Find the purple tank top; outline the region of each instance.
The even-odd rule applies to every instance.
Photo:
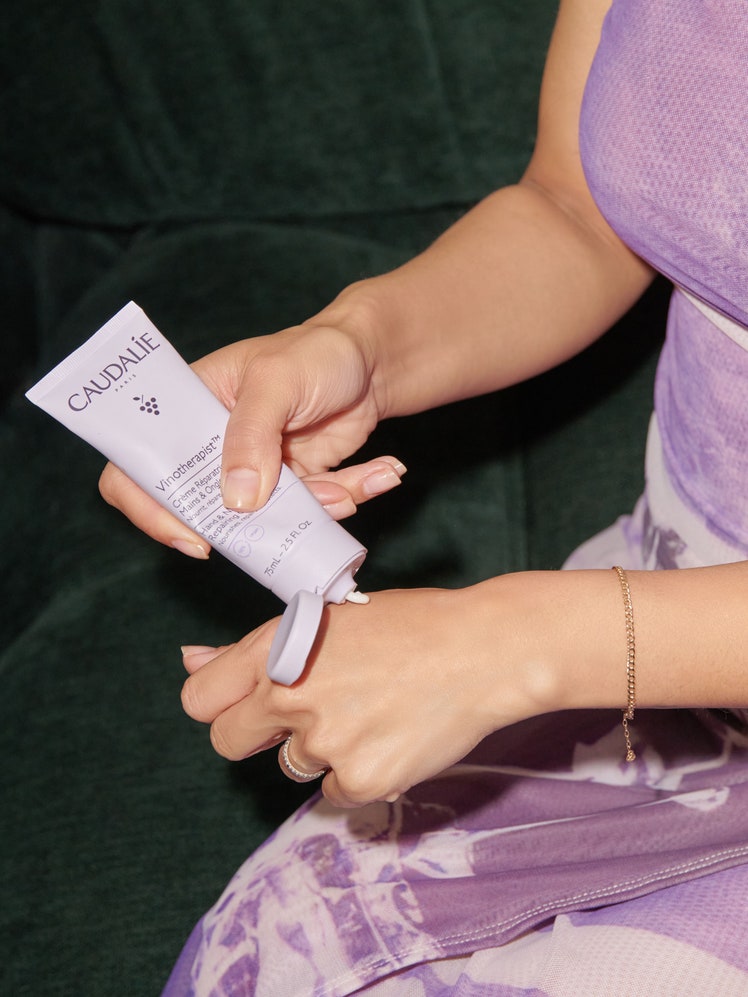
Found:
[[[582,108],[580,142],[583,164],[590,188],[605,218],[631,248],[676,285],[739,325],[732,339],[684,295],[676,292],[670,310],[666,342],[658,368],[654,398],[667,471],[682,499],[703,518],[716,534],[748,553],[748,330],[748,296],[748,3],[744,0],[614,0],[604,24],[600,44],[589,77]]]

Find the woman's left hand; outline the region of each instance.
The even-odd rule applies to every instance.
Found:
[[[393,800],[411,786],[438,773],[463,758],[487,733],[539,711],[532,703],[517,668],[516,618],[501,608],[484,584],[460,590],[418,589],[373,593],[369,605],[326,606],[320,631],[302,677],[290,688],[269,680],[264,667],[278,620],[271,621],[228,648],[185,648],[185,667],[191,673],[184,686],[183,705],[190,717],[211,724],[211,740],[218,753],[230,759],[242,759],[293,735],[288,754],[293,765],[304,772],[328,769],[321,786],[325,796],[336,806],[351,807],[382,799]]]

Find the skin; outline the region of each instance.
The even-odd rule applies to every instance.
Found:
[[[350,286],[320,313],[300,325],[270,336],[236,343],[200,360],[195,369],[232,411],[223,452],[223,501],[232,508],[249,511],[264,503],[277,478],[281,459],[306,478],[321,500],[340,518],[399,481],[404,470],[395,457],[330,472],[359,449],[381,419],[409,414],[512,384],[557,364],[594,341],[632,305],[654,277],[650,269],[624,246],[599,214],[584,180],[577,142],[580,101],[609,0],[563,0],[550,49],[542,89],[537,147],[521,182],[491,194],[420,255],[393,272]],[[212,742],[219,753],[235,760],[264,749],[293,732],[292,762],[306,772],[330,766],[321,786],[329,801],[342,807],[396,796],[459,760],[488,733],[534,715],[570,708],[624,707],[626,647],[622,595],[612,570],[511,573],[458,591],[422,589],[373,593],[369,606],[327,606],[320,634],[302,678],[291,688],[275,685],[265,675],[265,660],[278,621],[271,621],[228,648],[186,647],[183,706],[190,716],[210,725]],[[703,706],[739,707],[748,704],[748,630],[743,606],[748,567],[743,563],[677,571],[629,572],[636,621],[638,706]],[[101,494],[155,540],[207,557],[206,545],[110,465],[101,477]]]

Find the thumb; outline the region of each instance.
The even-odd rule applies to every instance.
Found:
[[[280,476],[282,456],[282,433],[287,414],[280,410],[277,393],[263,391],[261,386],[253,385],[252,390],[237,391],[237,399],[228,421],[222,451],[222,468],[221,487],[223,502],[227,508],[242,512],[254,511],[266,503]]]

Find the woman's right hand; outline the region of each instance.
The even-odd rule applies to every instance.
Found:
[[[365,336],[346,331],[332,320],[352,311],[335,303],[314,319],[272,335],[240,341],[213,352],[193,364],[193,369],[230,411],[222,454],[222,494],[226,507],[248,512],[263,506],[277,482],[282,461],[304,479],[319,500],[336,519],[352,514],[360,503],[397,485],[405,468],[394,456],[330,472],[363,445],[382,415],[371,378],[374,364]],[[114,465],[108,464],[100,478],[100,494],[152,538],[197,557],[208,557],[209,544],[159,505]]]

